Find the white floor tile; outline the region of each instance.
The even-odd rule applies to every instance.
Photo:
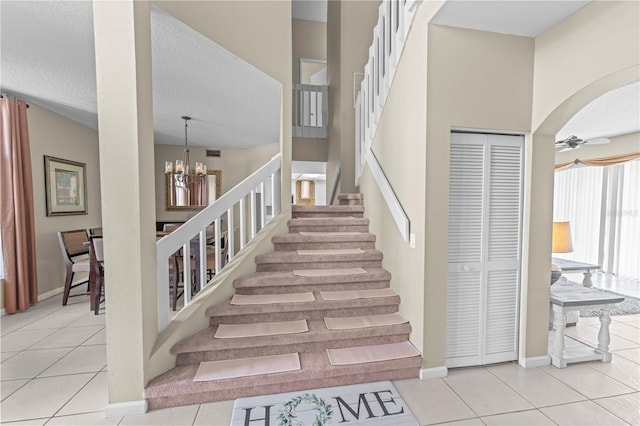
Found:
[[[81,388],[92,378],[92,374],[82,374],[78,375],[70,375],[62,377],[42,378],[37,378],[31,381],[18,390],[12,395],[2,402],[2,411],[0,416],[2,422],[23,420],[33,418],[51,417]]]
[[[156,410],[143,414],[131,416],[125,416],[119,425],[193,425],[199,406],[197,405],[190,405],[192,406],[179,407]]]
[[[195,420],[194,425],[223,425],[225,426],[230,424],[234,405],[234,400],[230,401],[224,401],[202,404],[200,406]]]
[[[568,367],[560,369],[552,366],[542,367],[543,370],[572,388],[576,391],[590,399],[606,397],[634,392],[634,390],[601,372],[594,369],[587,365],[581,364],[570,364]]]
[[[91,326],[89,327],[85,327],[63,328],[53,333],[30,347],[29,349],[62,348],[60,347],[74,347],[79,345],[91,338],[104,328],[100,326]]]
[[[538,410],[527,410],[518,412],[495,415],[481,418],[482,422],[490,426],[496,425],[515,426],[520,425],[524,426],[545,425],[555,425],[555,423]]]
[[[106,328],[103,327],[102,330],[94,335],[89,339],[82,344],[83,345],[96,345],[100,344],[105,345],[106,343]]]
[[[629,360],[637,364],[640,364],[640,348],[630,348],[632,349],[619,350],[614,352],[614,357],[619,356]]]
[[[415,379],[408,379],[393,382],[394,384],[421,425],[445,422],[465,419],[477,416],[453,391],[442,379],[425,380]]]
[[[611,335],[616,335],[640,345],[640,328],[635,327],[629,323],[619,322],[611,322],[609,329]]]
[[[54,329],[32,330],[22,330],[22,329],[8,334],[2,337],[2,343],[1,348],[2,352],[11,352],[20,351],[25,349],[43,339],[56,331]]]
[[[609,426],[618,425],[627,425],[621,419],[613,415],[601,407],[591,401],[586,401],[569,404],[542,408],[539,410],[560,426],[568,425],[583,426],[600,426],[605,425]]]
[[[470,418],[472,419],[467,419],[458,421],[442,423],[438,424],[438,426],[484,426],[485,424],[478,418]]]
[[[107,372],[99,373],[83,388],[56,414],[60,416],[73,414],[77,414],[93,412],[99,412],[103,413],[105,408],[108,403],[108,383]]]
[[[630,394],[594,400],[595,403],[606,409],[606,410],[632,425],[640,425],[640,394],[635,392],[634,394]]]
[[[99,315],[94,315],[92,311],[86,315],[74,321],[66,326],[68,328],[80,327],[89,326],[105,326],[106,320],[106,315],[103,314]]]
[[[80,346],[74,349],[64,357],[40,374],[40,377],[58,376],[60,375],[93,372],[98,372],[102,370],[106,364],[106,345],[93,345],[91,346]]]
[[[10,396],[12,394],[27,383],[30,379],[22,379],[20,380],[2,380],[0,383],[0,399],[3,400]]]
[[[525,410],[534,408],[533,406],[489,372],[484,369],[479,369],[467,369],[449,370],[449,376],[443,379],[465,402],[478,416],[484,416],[502,413]]]
[[[15,351],[13,352],[0,352],[0,363],[5,361],[17,354],[19,353],[19,351]]]
[[[640,367],[636,364],[622,357],[616,357],[615,354],[613,359],[610,363],[596,362],[592,362],[585,364],[601,372],[625,385],[630,387],[637,391],[640,391]]]
[[[30,323],[19,330],[30,330],[47,329],[58,328],[63,327],[71,323],[80,318],[82,314],[76,312],[66,313],[61,313],[55,312],[44,317],[36,321]]]
[[[74,348],[59,348],[55,349],[31,350],[21,352],[1,364],[0,365],[0,372],[3,380],[18,379],[29,379],[35,377],[69,353]]]
[[[76,426],[93,425],[103,425],[107,426],[114,425],[118,425],[122,418],[121,417],[109,418],[105,418],[104,412],[93,412],[89,413],[54,417],[47,423],[47,426],[71,426],[78,425]]]
[[[4,422],[1,424],[6,425],[11,425],[40,426],[45,425],[49,418],[41,418],[39,419],[32,419],[23,421],[11,422]]]
[[[635,323],[637,327],[639,323],[640,325],[640,314],[635,314],[633,315],[629,315],[613,316],[612,319],[614,321]]]
[[[525,369],[515,363],[487,367],[487,370],[495,375],[506,384],[513,389],[535,407],[541,407],[585,400],[584,396],[576,392],[560,381],[546,373],[543,370],[536,368]]]

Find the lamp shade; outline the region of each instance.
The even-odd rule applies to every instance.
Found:
[[[569,222],[553,222],[552,245],[552,253],[568,253],[573,251],[571,231]]]

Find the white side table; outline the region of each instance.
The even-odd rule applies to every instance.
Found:
[[[551,360],[553,365],[559,368],[564,368],[569,363],[597,360],[610,363],[612,355],[609,351],[610,336],[609,331],[609,325],[611,321],[609,311],[618,303],[625,301],[624,297],[615,295],[597,289],[556,283],[551,288],[550,300],[553,311],[555,328],[551,353]],[[586,344],[565,350],[564,331],[566,324],[565,314],[572,311],[578,311],[585,308],[601,310],[600,318],[600,327],[597,346]]]

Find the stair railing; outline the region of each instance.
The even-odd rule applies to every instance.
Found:
[[[378,21],[373,31],[373,42],[369,49],[369,58],[364,70],[364,77],[361,82],[359,92],[356,97],[355,114],[355,185],[359,186],[362,173],[367,163],[386,201],[400,231],[405,241],[409,241],[409,220],[385,175],[372,152],[371,147],[377,128],[401,55],[414,16],[420,0],[384,0],[380,6]]]
[[[303,84],[293,83],[293,95],[292,99],[293,103],[293,137],[320,138],[328,138],[328,87],[325,85],[321,86],[317,85]]]
[[[158,287],[158,326],[160,331],[164,330],[170,322],[170,277],[171,273],[176,286],[180,274],[176,262],[171,260],[176,256],[182,261],[182,275],[184,306],[188,305],[194,296],[192,288],[203,290],[209,283],[207,272],[207,240],[213,238],[214,252],[214,264],[210,271],[216,274],[223,268],[226,260],[231,261],[236,253],[234,245],[235,233],[234,220],[238,217],[239,243],[239,250],[243,249],[269,221],[281,212],[281,154],[277,154],[271,160],[182,225],[156,242],[157,281]],[[223,258],[221,234],[223,220],[226,221],[227,236],[224,249],[227,253],[228,259]],[[195,279],[192,281],[192,264],[195,264]],[[247,206],[249,214],[249,226],[247,226]],[[249,207],[245,204],[249,196]]]

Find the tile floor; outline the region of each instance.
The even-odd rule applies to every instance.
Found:
[[[611,363],[592,362],[572,365],[563,370],[551,366],[525,370],[514,363],[450,370],[447,378],[422,381],[415,379],[396,381],[396,386],[421,424],[492,425],[640,425],[640,315],[614,316],[611,326],[611,346],[615,354]],[[0,424],[59,425],[229,425],[234,401],[229,401],[154,411],[142,415],[104,419],[104,408],[107,403],[107,384],[104,315],[94,316],[88,309],[88,299],[81,297],[72,298],[69,307],[60,307],[60,297],[54,297],[40,303],[26,312],[0,318],[1,374]],[[579,325],[568,330],[566,334],[591,338],[597,334],[597,318],[581,318]]]

